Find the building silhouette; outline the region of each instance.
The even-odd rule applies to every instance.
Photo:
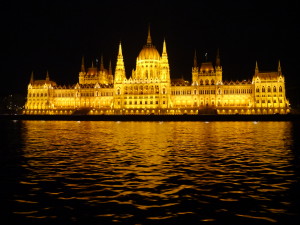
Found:
[[[161,55],[152,43],[149,27],[146,43],[136,59],[136,67],[129,78],[126,77],[121,42],[119,46],[116,67],[113,75],[111,64],[108,69],[104,68],[103,57],[101,57],[100,65],[96,66],[92,64],[90,68],[86,69],[83,57],[78,83],[69,86],[59,85],[50,79],[48,71],[45,80],[34,80],[33,72],[28,87],[27,99],[23,113],[28,114],[106,114],[110,115],[117,114],[218,114],[285,114],[290,112],[289,102],[286,97],[285,84],[285,78],[281,70],[280,60],[277,71],[267,72],[260,72],[257,62],[252,80],[234,81],[224,81],[222,75],[222,67],[218,51],[215,63],[205,61],[198,65],[196,52],[192,69],[192,83],[181,79],[171,79],[165,39]]]

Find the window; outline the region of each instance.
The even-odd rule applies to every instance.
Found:
[[[268,90],[268,92],[271,92],[271,87],[269,85]]]
[[[279,90],[279,92],[282,92],[282,87],[280,85]]]
[[[262,90],[262,92],[265,92],[265,87],[263,85]]]
[[[276,92],[276,87],[274,85],[273,90],[273,92]]]

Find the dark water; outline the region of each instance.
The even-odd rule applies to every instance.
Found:
[[[300,224],[300,174],[299,123],[285,122],[119,122],[28,121],[1,121],[0,177],[1,181],[0,224],[128,224],[133,225],[160,224]]]

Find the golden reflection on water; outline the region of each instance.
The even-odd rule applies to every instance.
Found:
[[[244,208],[235,215],[248,217],[273,219],[259,213],[274,210],[285,212],[284,205],[284,199],[277,201],[275,210],[270,206],[266,206],[267,202],[272,202],[272,194],[277,193],[283,193],[290,187],[292,180],[287,178],[295,175],[290,163],[293,157],[290,147],[291,143],[291,123],[287,122],[133,122],[57,121],[23,121],[23,154],[26,161],[22,166],[28,171],[19,183],[31,187],[31,193],[38,196],[42,194],[60,201],[76,200],[99,205],[114,203],[118,205],[129,205],[138,210],[153,210],[159,207],[161,211],[147,216],[156,219],[169,218],[180,215],[200,214],[204,207],[211,205],[220,205],[220,213],[233,204],[237,208]],[[243,199],[253,199],[257,202],[252,210],[252,215],[248,215],[249,208],[240,205]],[[104,211],[96,217],[121,217],[125,215],[116,212]],[[197,206],[193,208],[185,205],[184,201],[198,201]],[[203,214],[198,221],[215,221]],[[37,199],[21,199],[26,197],[22,196],[17,201],[40,201]],[[36,216],[43,216],[43,212],[38,212]],[[131,213],[125,214],[130,217],[136,216]]]
[[[80,121],[76,122],[70,121],[24,121],[24,153],[29,163],[47,170],[44,174],[49,174],[55,165],[69,165],[68,169],[102,169],[120,170],[126,173],[133,171],[141,175],[145,174],[148,180],[152,173],[155,179],[163,175],[160,171],[175,166],[202,167],[208,170],[215,168],[214,163],[218,163],[217,169],[223,172],[227,170],[234,171],[228,165],[240,164],[239,167],[245,166],[245,163],[254,164],[265,164],[274,166],[289,163],[284,161],[289,159],[290,152],[287,148],[290,144],[290,122],[212,122],[208,123],[200,122],[108,122]]]

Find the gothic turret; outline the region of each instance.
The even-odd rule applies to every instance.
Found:
[[[115,71],[115,83],[120,83],[126,79],[124,63],[122,52],[121,41],[119,45],[119,50],[117,59],[117,63]]]
[[[169,68],[168,57],[166,47],[166,42],[164,39],[163,46],[161,61],[161,74],[160,78],[161,80],[165,80],[170,81],[170,73]]]
[[[30,77],[30,84],[33,84],[34,82],[34,75],[33,70]]]
[[[255,71],[255,75],[258,75],[259,72],[257,60],[256,62]]]
[[[49,72],[47,70],[46,77],[46,82],[49,82],[50,81]]]

